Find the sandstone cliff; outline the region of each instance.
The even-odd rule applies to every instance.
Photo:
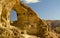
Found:
[[[48,31],[48,27],[47,27],[47,24],[43,22],[38,16],[31,8],[25,5],[23,3],[21,3],[14,6],[14,8],[13,8],[17,12],[18,20],[14,22],[12,25],[13,25],[23,30],[26,30],[28,34],[31,34],[31,35],[37,35],[37,36],[40,36],[41,33],[45,33],[46,31]],[[43,34],[41,36],[43,36]],[[17,7],[17,6],[19,6]],[[46,30],[44,31],[44,30]],[[43,28],[44,27],[44,28]],[[41,31],[41,32],[40,31]],[[40,33],[40,34],[39,33]]]
[[[58,36],[56,36],[56,33],[53,32],[52,31],[48,31],[48,26],[47,23],[39,18],[38,15],[31,8],[22,3],[20,0],[1,0],[0,2],[2,2],[0,3],[0,8],[1,10],[0,10],[0,26],[2,28],[2,30],[0,29],[1,31],[4,33],[0,34],[1,35],[1,38],[5,38],[6,37],[6,38],[26,38],[26,37],[21,37],[26,35],[22,35],[22,34],[25,34],[25,33],[30,35],[35,35],[41,38],[52,38],[53,37],[53,38],[58,38]],[[10,21],[9,15],[10,16],[10,12],[11,10],[15,10],[17,13],[18,20],[12,23],[12,25]],[[8,31],[4,31],[4,29]],[[54,35],[55,37],[53,37]],[[30,36],[29,38],[31,38]],[[11,29],[13,29],[11,30]],[[8,33],[6,34],[6,33]],[[10,33],[12,33],[10,34]],[[2,35],[2,34],[4,34]],[[2,37],[2,36],[4,36]],[[3,31],[2,31],[3,30]],[[15,36],[16,35],[16,36]],[[51,35],[52,35],[52,36]],[[28,37],[28,36],[27,36]],[[33,37],[32,38],[33,38]]]

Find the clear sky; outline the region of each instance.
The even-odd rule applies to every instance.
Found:
[[[23,0],[21,1],[30,7],[38,14],[41,19],[50,20],[60,20],[60,0]],[[12,15],[13,17],[13,14]]]
[[[35,2],[32,2],[32,0],[30,0],[30,2],[26,0],[23,0],[24,3],[25,3],[30,7],[40,16],[40,18],[42,18],[42,19],[46,19],[46,20],[60,20],[60,0],[35,0]],[[33,1],[34,1],[34,0]],[[37,1],[37,2],[36,2]]]

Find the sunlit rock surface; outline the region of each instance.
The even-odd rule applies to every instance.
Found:
[[[21,30],[26,30],[27,34],[30,34],[30,35],[36,35],[36,36],[40,36],[41,33],[45,33],[45,31],[48,31],[48,27],[46,23],[43,22],[38,16],[31,8],[22,3],[19,4],[18,2],[16,5],[15,4],[13,9],[17,12],[17,17],[18,17],[18,20],[14,22],[13,23],[12,25],[18,27],[19,29],[21,29]],[[43,34],[41,35],[42,36]],[[44,30],[46,30],[44,31]],[[40,31],[42,31],[40,32]]]
[[[0,25],[0,38],[20,38],[21,36],[21,34],[19,30],[17,29],[19,28],[17,28],[13,26],[12,26]]]
[[[49,30],[49,28],[47,24],[46,21],[42,20],[38,16],[32,9],[24,4],[20,0],[0,0],[0,38],[60,38],[58,37],[59,34],[57,34],[57,33],[53,32],[51,30]],[[19,19],[17,21],[14,21],[12,24],[10,19],[9,16],[10,16],[10,12],[11,10],[15,10],[17,14],[17,18]],[[51,32],[50,32],[51,31]]]

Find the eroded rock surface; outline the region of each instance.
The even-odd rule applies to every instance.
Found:
[[[51,32],[51,35],[50,33],[48,29],[49,28],[46,22],[40,19],[36,13],[29,7],[24,4],[19,0],[0,0],[0,38],[35,38],[36,35],[36,38],[37,38],[37,36],[40,38],[52,38],[53,37],[54,38],[56,37],[57,38],[59,37],[53,34],[55,33]],[[18,20],[14,22],[11,24],[10,21],[10,17],[9,19],[10,13],[10,12],[12,9],[16,11],[17,13]],[[45,36],[45,34],[49,34],[50,35]],[[47,37],[49,36],[52,35],[52,37],[51,37]],[[25,30],[27,31],[24,31]],[[27,34],[27,35],[26,36],[26,34]],[[29,34],[29,35],[28,36],[28,34]],[[32,36],[31,37],[31,35],[32,35]],[[34,37],[34,35],[35,35],[35,36]],[[55,36],[55,37],[54,37],[54,36]]]
[[[2,25],[2,27],[0,24],[0,38],[20,38],[21,36],[21,32],[18,30],[19,29],[13,26],[6,27]]]

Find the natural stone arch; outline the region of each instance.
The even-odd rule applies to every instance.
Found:
[[[28,34],[33,34],[33,35],[37,35],[38,37],[39,35],[43,37],[44,34],[43,34],[43,30],[44,30],[44,33],[48,31],[48,27],[47,27],[47,24],[43,22],[37,15],[37,14],[29,7],[23,4],[21,1],[20,4],[15,5],[13,8],[17,13],[18,14],[18,21],[17,21],[13,23],[13,25],[21,29],[22,28],[22,30],[25,30],[26,29],[28,31]],[[29,25],[31,24],[31,21],[34,26],[36,24],[37,27],[36,28],[34,28],[34,30],[31,29],[29,29]],[[41,33],[38,32],[39,30],[41,30]],[[28,28],[25,27],[27,25]],[[20,16],[22,16],[21,18]],[[39,26],[38,24],[40,24]],[[35,31],[37,31],[36,33]],[[27,23],[26,23],[27,20]],[[42,28],[39,28],[42,27]],[[42,35],[41,35],[42,32]],[[23,22],[23,24],[22,23]],[[25,25],[25,24],[27,24]],[[22,15],[21,14],[22,14]],[[25,17],[25,18],[24,18]],[[36,21],[35,21],[36,20]],[[17,26],[16,26],[17,25]],[[25,27],[25,28],[24,27]],[[45,30],[44,30],[45,29]]]
[[[0,16],[0,23],[2,19],[4,23],[5,22],[7,25],[10,24],[10,20],[9,15],[10,17],[10,11],[13,9],[14,5],[20,4],[20,0],[2,0],[1,2],[0,0],[1,4],[0,2],[1,8],[0,13],[1,11]]]
[[[1,10],[2,8],[1,17],[3,19],[0,19],[4,21],[2,22],[4,22],[8,25],[10,22],[9,18],[10,14],[10,12],[13,7],[16,3],[16,1],[14,0],[1,0],[1,3],[0,3],[2,7]]]
[[[33,32],[35,32],[34,30],[31,31],[31,29],[28,28],[26,28],[27,31],[31,31],[32,32],[32,34],[38,35],[39,34],[41,36],[41,38],[44,37],[45,38],[44,34],[47,32],[48,32],[48,27],[47,27],[47,24],[44,23],[37,15],[32,9],[25,5],[21,2],[19,0],[3,0],[2,3],[0,3],[0,6],[1,6],[1,10],[0,10],[0,13],[2,13],[2,14],[0,14],[0,18],[2,16],[2,19],[0,19],[0,20],[3,20],[3,22],[5,22],[8,27],[10,25],[10,19],[9,20],[10,12],[12,9],[15,10],[17,13],[18,14],[18,21],[14,23],[13,23],[13,26],[15,24],[19,28],[22,27],[24,31],[25,30],[24,28],[26,27],[27,24],[28,26],[31,25],[31,21],[33,23],[34,26],[36,24],[36,26],[38,26],[36,27],[37,28],[36,31],[39,31],[39,32],[33,33]],[[20,14],[24,14],[20,17]],[[27,22],[26,25],[24,25],[25,24],[25,22]],[[24,19],[24,17],[26,18]],[[20,20],[20,18],[22,19]],[[2,22],[0,22],[1,24]],[[30,34],[30,32],[28,34]],[[2,3],[4,3],[2,4]],[[35,21],[35,20],[37,20]],[[24,23],[22,24],[22,23]],[[26,21],[27,20],[27,21]],[[16,23],[16,24],[15,23]],[[19,24],[19,25],[18,24]],[[20,25],[21,24],[21,25]],[[18,25],[18,26],[17,25]],[[38,28],[37,27],[38,27]]]

